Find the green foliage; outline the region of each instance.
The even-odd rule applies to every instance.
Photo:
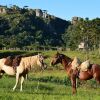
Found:
[[[45,19],[46,18],[38,17],[35,14],[35,13],[34,9],[30,9],[28,10],[26,6],[23,8],[19,8],[18,6],[14,5],[10,8],[13,13],[10,12],[6,14],[0,14],[0,38],[1,44],[0,46],[5,47],[12,48],[17,47],[21,48],[23,45],[23,47],[30,46],[35,45],[33,44],[48,46],[48,45],[53,46],[61,46],[63,43],[63,39],[62,41],[61,35],[65,32],[65,28],[68,27],[69,23],[69,22],[66,21],[56,17],[54,18],[50,17]],[[10,39],[7,39],[8,38]]]
[[[78,87],[77,91],[77,95],[72,96],[71,90],[72,90],[70,85],[67,85],[56,83],[59,82],[65,78],[66,74],[67,73],[61,72],[56,70],[56,72],[54,69],[53,73],[56,73],[52,75],[52,71],[49,71],[48,73],[47,69],[42,75],[38,73],[30,73],[29,75],[29,79],[24,81],[26,82],[23,85],[23,91],[21,92],[19,92],[20,84],[18,84],[18,86],[16,90],[16,91],[13,92],[12,89],[15,83],[15,77],[11,77],[5,76],[1,79],[0,80],[0,99],[3,100],[54,100],[52,99],[57,100],[66,100],[66,97],[69,100],[99,100],[100,98],[100,93],[99,95],[100,88],[93,88],[91,83],[91,89],[90,87],[86,87],[82,86]],[[45,82],[37,80],[33,80],[39,78],[41,78],[43,80],[43,79],[48,77],[49,81],[50,79],[51,81]],[[55,82],[51,82],[53,78]],[[60,74],[64,75],[62,76],[62,78]],[[48,76],[52,76],[52,78],[51,78]],[[54,76],[57,74],[57,77]],[[38,81],[39,81],[39,85],[38,85]],[[38,90],[37,88],[37,84],[38,86]],[[42,78],[41,76],[45,76],[43,77]],[[66,78],[67,80],[67,77]]]
[[[85,42],[87,45],[89,49],[95,49],[99,47],[100,41],[100,18],[96,18],[91,20],[89,20],[89,18],[82,19],[84,18],[80,18],[75,25],[73,24],[69,21],[64,20],[57,17],[54,17],[50,15],[47,17],[49,18],[37,17],[34,9],[27,9],[27,6],[26,6],[22,8],[17,7],[19,6],[13,5],[10,9],[9,13],[5,14],[0,14],[0,47],[15,48],[15,47],[22,48],[29,47],[30,45],[30,48],[34,48],[33,45],[40,46],[42,45],[43,46],[64,47],[70,48],[73,50],[77,49],[80,42]],[[8,9],[7,7],[6,9]]]
[[[87,18],[85,19],[81,19],[74,25],[70,25],[66,31],[63,37],[67,47],[69,47],[73,49],[77,48],[80,42],[84,42],[87,43],[88,47],[88,48],[93,49],[95,45],[95,48],[98,48],[100,41],[99,42],[100,38],[100,18],[95,18],[97,19],[90,20]]]

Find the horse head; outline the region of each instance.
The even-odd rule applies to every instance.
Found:
[[[52,57],[51,64],[51,65],[55,65],[59,63],[62,63],[60,64],[65,63],[63,64],[67,65],[72,62],[72,59],[63,54],[61,54],[58,52]]]
[[[63,55],[58,52],[52,57],[51,64],[51,65],[55,65],[59,63],[61,63],[62,57]]]
[[[47,66],[44,62],[44,58],[42,54],[38,54],[37,57],[38,58],[37,61],[37,65],[38,65],[42,68],[40,69],[44,69],[43,70],[47,68]]]

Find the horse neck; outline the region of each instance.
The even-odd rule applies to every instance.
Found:
[[[36,56],[32,56],[31,59],[31,61],[33,65],[37,65],[37,61],[38,59],[37,54]]]
[[[70,74],[71,70],[71,65],[72,59],[65,57],[64,57],[61,62],[67,72],[67,74]]]
[[[27,57],[23,57],[21,61],[22,65],[24,62],[26,64],[27,62],[27,65],[31,65],[32,66],[37,64],[37,60],[38,60],[37,56],[31,56]]]

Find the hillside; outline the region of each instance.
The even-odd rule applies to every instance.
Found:
[[[19,8],[19,7],[14,5],[13,7],[9,8],[5,6],[0,6],[0,47],[12,48],[19,47],[17,48],[29,47],[31,48],[35,46],[62,46],[64,43],[63,39],[62,41],[62,36],[64,33],[66,29],[70,24],[71,23],[67,21],[49,14],[47,14],[46,10],[36,9],[28,9],[27,7]]]
[[[44,50],[44,48],[59,47],[69,48],[74,50],[78,48],[79,44],[81,47],[80,49],[94,50],[98,48],[100,48],[100,18],[96,18],[91,20],[88,18],[83,19],[83,18],[75,16],[72,19],[72,21],[67,21],[57,17],[53,15],[48,14],[46,10],[36,9],[30,9],[26,6],[22,7],[24,8],[19,8],[18,6],[14,5],[13,6],[9,8],[6,6],[0,6],[0,48],[5,48],[3,47],[9,48],[32,49],[37,48],[41,48],[41,46]],[[85,44],[84,45],[82,48],[81,44]]]

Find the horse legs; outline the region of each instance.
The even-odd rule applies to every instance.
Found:
[[[16,82],[14,87],[13,88],[13,92],[16,88],[19,80],[19,73],[16,73]]]
[[[99,85],[100,83],[100,77],[95,73],[93,76],[95,80],[96,80]]]
[[[27,73],[25,77],[26,79],[27,81],[28,79],[28,75]]]
[[[21,76],[21,82],[20,91],[22,91],[22,87],[24,80],[24,76]]]
[[[3,76],[5,72],[2,70],[0,70],[0,78],[2,78],[2,76]]]
[[[77,92],[76,89],[76,75],[74,74],[72,74],[71,77],[72,89],[72,94],[75,94]]]

